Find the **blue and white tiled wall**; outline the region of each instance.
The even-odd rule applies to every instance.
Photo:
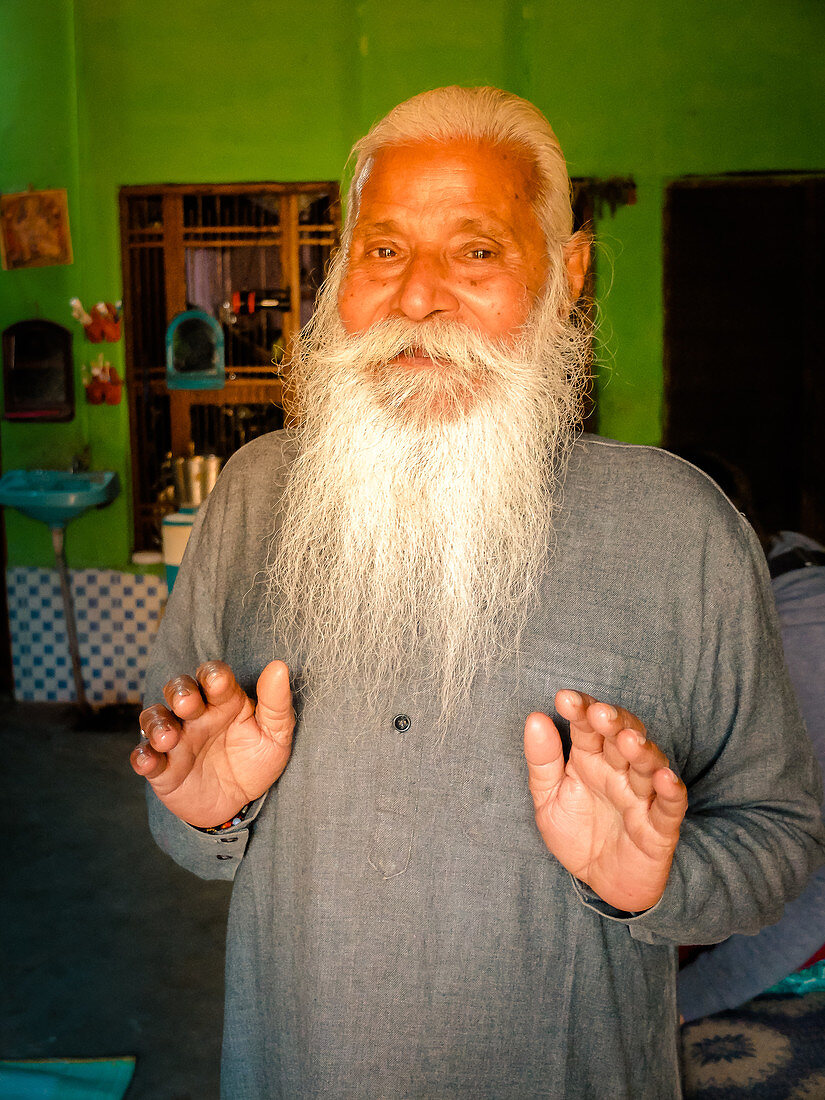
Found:
[[[70,570],[70,576],[85,692],[91,704],[140,703],[145,666],[167,595],[166,581],[161,577],[104,570]],[[72,702],[76,697],[58,571],[20,567],[7,570],[7,593],[16,700],[32,702]]]

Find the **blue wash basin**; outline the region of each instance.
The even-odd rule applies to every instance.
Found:
[[[113,501],[120,491],[119,479],[116,471],[91,471],[73,472],[65,470],[19,469],[9,471],[0,478],[0,505],[13,507],[30,517],[41,521],[52,527],[63,527],[69,522],[94,507],[101,507]]]

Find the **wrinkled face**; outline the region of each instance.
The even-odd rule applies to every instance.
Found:
[[[544,237],[532,207],[532,170],[519,151],[460,139],[446,144],[426,141],[413,145],[380,149],[364,186],[338,302],[342,323],[349,334],[361,333],[377,322],[396,316],[416,323],[437,319],[461,323],[507,344],[524,324],[549,272]],[[410,368],[432,366],[424,357],[404,356],[402,365]]]

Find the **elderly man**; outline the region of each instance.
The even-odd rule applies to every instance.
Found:
[[[133,767],[148,780],[153,835],[174,858],[203,877],[235,877],[228,936],[222,1093],[232,1100],[280,1097],[679,1097],[674,945],[715,941],[776,919],[823,856],[818,777],[785,674],[762,554],[748,526],[707,478],[671,455],[576,434],[587,333],[572,315],[586,271],[588,241],[572,233],[567,172],[554,132],[534,106],[496,89],[445,88],[399,105],[359,143],[342,247],[293,359],[301,426],[257,440],[233,456],[196,525],[156,644]]]

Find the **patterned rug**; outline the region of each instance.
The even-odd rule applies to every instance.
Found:
[[[682,1030],[684,1085],[686,1100],[825,1100],[825,992],[813,992],[801,996],[765,994],[738,1008],[685,1025]]]

